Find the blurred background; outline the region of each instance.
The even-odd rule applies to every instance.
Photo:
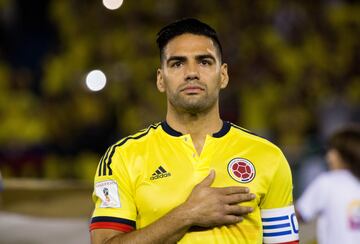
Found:
[[[164,119],[166,108],[165,97],[157,91],[155,84],[159,56],[155,41],[157,31],[167,23],[183,17],[196,17],[217,29],[224,51],[224,60],[229,66],[230,80],[229,87],[221,93],[222,118],[231,121],[260,135],[279,145],[288,159],[293,171],[295,199],[311,180],[327,168],[323,158],[326,138],[337,128],[349,122],[360,123],[360,2],[352,0],[290,1],[273,0],[261,1],[248,0],[244,1],[232,0],[213,1],[155,0],[122,1],[114,0],[59,0],[0,0],[0,171],[3,179],[0,187],[0,243],[42,243],[40,239],[21,238],[10,233],[9,221],[14,217],[13,228],[18,228],[19,223],[46,223],[48,227],[54,225],[53,235],[69,233],[69,229],[59,230],[54,221],[63,221],[74,233],[67,242],[62,239],[43,243],[84,243],[88,242],[87,222],[92,210],[91,194],[93,177],[99,160],[106,148],[124,136]],[[310,233],[303,243],[313,240]],[[72,225],[79,220],[78,230]]]

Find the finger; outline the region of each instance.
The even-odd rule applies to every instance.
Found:
[[[236,205],[226,205],[225,210],[226,214],[230,215],[243,216],[248,214],[254,211],[252,207]]]
[[[250,201],[256,198],[255,194],[251,193],[249,194],[241,193],[239,194],[235,194],[227,195],[223,197],[223,202],[227,204],[237,204],[243,202]]]
[[[212,169],[207,177],[206,177],[197,185],[200,186],[211,186],[211,185],[213,182],[215,178],[215,171]]]
[[[236,224],[243,221],[244,218],[240,216],[234,215],[225,215],[225,216],[220,219],[219,218],[220,225],[229,225]]]
[[[229,186],[231,187],[227,187],[217,188],[222,192],[220,193],[228,195],[232,194],[247,193],[251,192],[250,191],[249,188],[245,187],[235,186]]]

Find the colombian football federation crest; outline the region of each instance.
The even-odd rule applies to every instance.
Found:
[[[230,176],[236,181],[242,183],[246,183],[251,182],[254,178],[256,173],[254,165],[248,160],[243,158],[233,158],[229,163],[227,169]]]

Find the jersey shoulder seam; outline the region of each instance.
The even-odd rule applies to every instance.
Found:
[[[114,147],[118,147],[123,145],[129,141],[130,140],[137,140],[149,134],[149,133],[152,129],[156,130],[161,124],[161,122],[157,122],[159,123],[152,124],[146,128],[139,131],[138,132],[123,138],[114,144],[113,145]]]
[[[98,172],[98,176],[107,175],[112,175],[112,169],[111,165],[112,163],[112,159],[117,149],[117,148],[122,146],[130,140],[137,140],[147,135],[152,129],[156,130],[159,126],[162,123],[158,122],[160,123],[153,124],[151,125],[147,128],[139,131],[139,132],[132,135],[126,137],[120,140],[119,141],[108,148],[105,154],[101,159],[99,163]]]
[[[232,123],[231,122],[231,127],[232,127],[238,130],[249,137],[250,138],[259,142],[261,142],[270,146],[274,148],[279,151],[282,151],[276,145],[267,139],[251,131],[241,127]]]

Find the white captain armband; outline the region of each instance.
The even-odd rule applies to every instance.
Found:
[[[294,205],[282,208],[270,209],[261,209],[261,217],[263,229],[263,243],[269,244],[272,243],[298,243],[299,237],[298,238],[299,227],[295,213]]]

